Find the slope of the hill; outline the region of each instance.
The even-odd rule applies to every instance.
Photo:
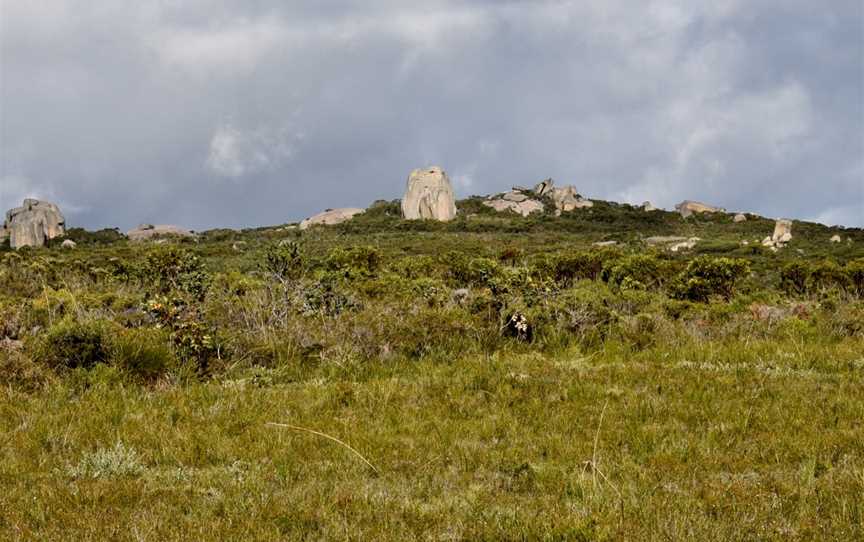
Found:
[[[525,218],[493,211],[474,198],[459,202],[459,217],[452,222],[402,221],[396,203],[382,203],[340,225],[299,230],[289,224],[241,231],[211,230],[189,239],[131,243],[113,230],[67,232],[78,247],[64,250],[58,237],[45,248],[0,253],[0,539],[288,540],[852,540],[864,536],[864,232],[795,221],[792,240],[776,251],[760,243],[773,232],[775,221],[754,216],[737,223],[725,212],[689,217],[604,202],[557,217],[550,213]],[[697,237],[692,247],[670,248]]]

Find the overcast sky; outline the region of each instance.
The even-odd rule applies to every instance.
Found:
[[[585,197],[671,207],[681,199],[695,199],[737,210],[854,226],[864,226],[864,17],[861,0],[603,0],[559,1],[336,0],[0,0],[0,150],[0,208],[16,207],[26,195],[58,202],[71,226],[128,228],[141,222],[173,223],[197,229],[265,225],[297,220],[329,207],[366,206],[374,200],[400,198],[410,169],[439,164],[451,175],[458,196],[493,193],[552,177],[560,184],[574,184]]]

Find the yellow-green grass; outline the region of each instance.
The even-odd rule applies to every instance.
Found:
[[[554,354],[514,353],[441,362],[425,361],[237,369],[205,383],[173,374],[151,386],[131,385],[116,368],[103,366],[50,378],[40,390],[25,393],[9,385],[0,393],[0,540],[857,540],[864,535],[864,342],[859,338],[798,341],[790,339],[695,342],[671,348],[658,345],[634,354],[611,343],[588,356],[575,349]],[[271,421],[320,431],[356,449],[376,471],[341,444],[312,433],[270,425]]]

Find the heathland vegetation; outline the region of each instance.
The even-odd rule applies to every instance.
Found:
[[[795,221],[793,239],[778,251],[760,245],[775,223],[751,214],[741,222],[722,212],[682,216],[602,201],[569,213],[501,214],[474,198],[460,201],[455,221],[402,220],[398,202],[381,202],[340,225],[299,230],[288,225],[240,231],[216,230],[165,242],[132,243],[113,230],[70,229],[44,246],[0,253],[0,539],[650,540],[854,540],[864,535],[864,231]],[[699,238],[699,242],[675,252],[648,238]]]

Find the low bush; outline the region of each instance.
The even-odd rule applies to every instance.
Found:
[[[106,363],[109,358],[109,344],[108,323],[100,320],[84,321],[67,318],[49,327],[43,335],[36,339],[36,343],[33,349],[33,358],[53,368],[88,368],[100,363]]]
[[[725,258],[715,258],[708,256],[699,256],[690,261],[685,269],[677,278],[673,286],[673,293],[676,298],[700,302],[707,302],[710,298],[716,296],[728,301],[732,297],[736,283],[748,275],[750,271],[749,263],[745,260]]]
[[[173,246],[152,250],[147,256],[142,271],[144,280],[153,283],[159,292],[165,294],[175,291],[187,293],[198,299],[203,299],[210,284],[210,277],[203,263],[197,255],[188,250]]]
[[[110,362],[137,379],[145,381],[151,381],[164,374],[175,365],[175,359],[170,347],[170,337],[164,330],[149,328],[134,329],[124,330],[116,334],[111,341],[110,348]]]
[[[633,289],[642,290],[655,288],[661,286],[668,275],[669,263],[649,254],[635,254],[607,261],[603,267],[601,275],[604,281],[621,289]]]
[[[825,260],[812,267],[806,281],[806,290],[812,294],[817,294],[836,289],[842,291],[851,290],[853,286],[853,282],[844,269],[835,262],[830,260]]]

